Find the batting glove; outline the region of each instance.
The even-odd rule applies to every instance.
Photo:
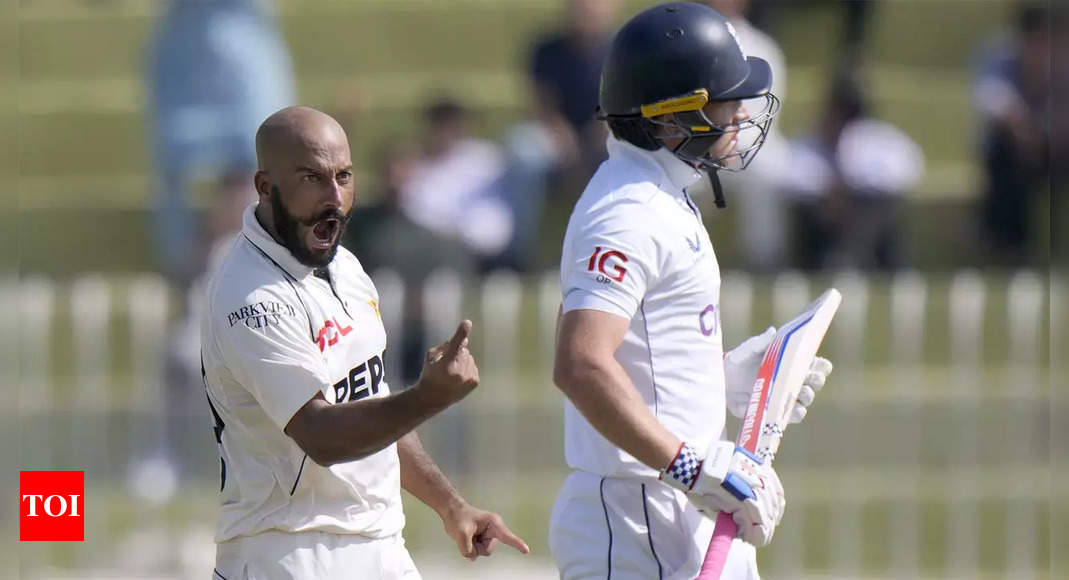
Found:
[[[723,511],[731,514],[739,529],[739,537],[758,548],[771,542],[776,527],[781,520],[785,506],[785,499],[782,485],[771,464],[762,462],[744,449],[738,448],[732,442],[718,441],[713,443],[705,459],[701,460],[690,445],[683,443],[676,457],[661,473],[660,479],[672,486],[685,492],[698,511],[709,517],[714,517],[716,512]]]
[[[775,327],[770,327],[764,333],[749,338],[725,355],[724,364],[727,408],[732,415],[738,418],[743,417],[749,404],[758,371],[767,349],[774,339],[776,331]],[[821,357],[814,357],[789,418],[789,423],[800,423],[805,417],[809,406],[833,369],[831,362]]]

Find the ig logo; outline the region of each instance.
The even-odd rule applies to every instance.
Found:
[[[607,283],[611,280],[618,282],[622,282],[626,274],[627,270],[622,264],[628,262],[628,257],[620,251],[609,249],[603,250],[602,246],[597,246],[595,250],[588,260],[588,271],[593,272],[598,272],[597,281],[601,283]],[[616,263],[608,263],[611,258]]]

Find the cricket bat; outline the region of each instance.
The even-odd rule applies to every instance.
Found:
[[[832,287],[806,307],[800,315],[780,327],[766,352],[753,387],[753,392],[736,441],[737,446],[745,449],[761,460],[769,462],[773,460],[791,412],[811,363],[841,302],[841,294]],[[714,531],[707,553],[697,580],[719,580],[732,542],[737,534],[737,526],[730,514],[719,511],[715,524]]]

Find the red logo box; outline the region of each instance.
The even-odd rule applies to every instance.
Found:
[[[20,489],[19,493],[20,515],[20,541],[84,541],[84,471],[20,471]]]

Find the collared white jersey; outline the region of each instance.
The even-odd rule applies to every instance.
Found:
[[[564,239],[561,264],[562,311],[591,309],[619,315],[631,323],[615,356],[652,413],[668,430],[702,451],[723,432],[725,416],[725,391],[719,305],[720,274],[718,264],[699,211],[684,190],[703,176],[663,148],[651,153],[609,136],[609,158],[600,166],[575,206]],[[657,472],[606,440],[568,400],[565,404],[565,454],[570,467],[605,476],[657,477]]]
[[[386,337],[379,313],[377,291],[357,259],[342,247],[327,268],[330,281],[316,275],[271,238],[255,218],[253,204],[244,213],[243,228],[209,283],[201,327],[203,375],[221,454],[221,511],[215,538],[217,542],[270,530],[294,532],[309,530],[380,538],[399,533],[404,524],[400,492],[400,468],[395,444],[363,459],[324,467],[311,460],[283,430],[295,413],[319,392],[331,403],[386,396],[390,391],[385,379],[384,356]]]

